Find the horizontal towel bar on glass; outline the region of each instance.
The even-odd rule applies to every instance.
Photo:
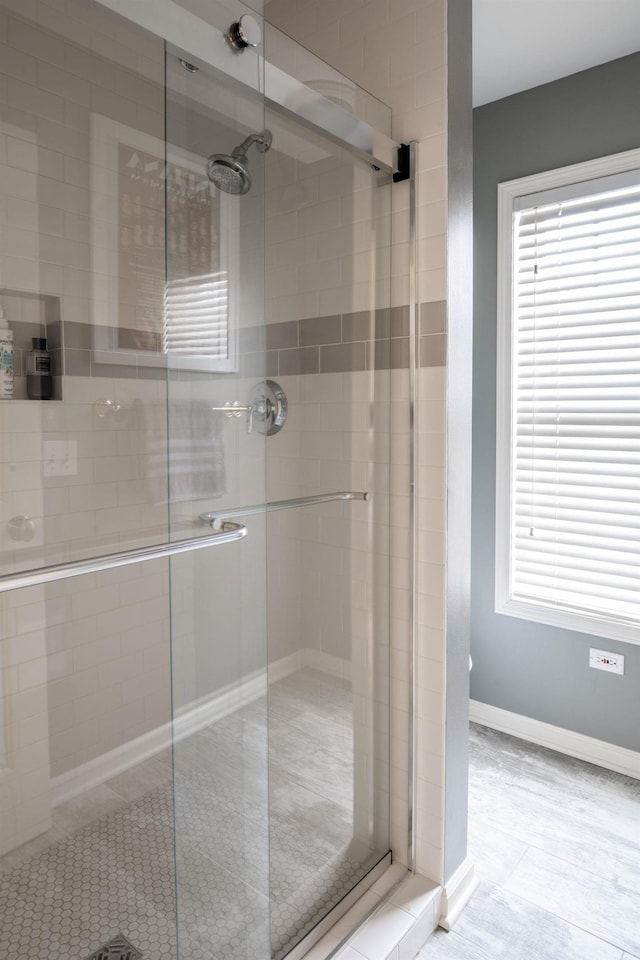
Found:
[[[268,502],[200,514],[200,520],[209,525],[215,530],[219,530],[224,522],[233,517],[253,515],[279,510],[289,509],[307,506],[325,502],[354,500],[367,501],[370,495],[366,492],[358,492],[342,491],[313,496]]]
[[[31,586],[36,586],[89,573],[99,572],[121,566],[128,565],[237,541],[243,539],[248,533],[246,526],[227,520],[215,534],[121,552],[83,560],[78,560],[36,569],[0,576],[0,593]]]

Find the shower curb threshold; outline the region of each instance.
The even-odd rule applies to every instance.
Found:
[[[411,874],[403,864],[392,864],[375,883],[304,956],[304,960],[404,960],[412,960],[432,935],[439,925],[442,900],[442,887],[416,874]]]

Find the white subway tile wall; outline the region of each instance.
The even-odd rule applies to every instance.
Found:
[[[43,588],[39,587],[12,594],[5,594],[0,599],[0,767],[2,771],[2,785],[0,827],[0,856],[51,827],[51,802],[49,740],[49,712],[47,692],[47,654],[45,630],[45,605]]]
[[[91,117],[95,113],[155,136],[163,134],[163,43],[91,2],[69,2],[61,13],[58,3],[3,4],[0,13],[0,299],[9,322],[29,335],[54,336],[41,313],[30,311],[42,294],[58,299],[71,344],[74,322],[91,323],[99,278],[91,259],[91,218],[96,216],[95,172],[108,169],[100,146],[92,136]],[[168,576],[167,563],[156,562],[83,578],[3,596],[4,692],[8,726],[1,739],[21,755],[13,812],[3,806],[1,821],[16,845],[47,828],[51,797],[50,781],[167,722],[170,707]],[[24,372],[17,367],[15,400],[0,404],[0,449],[2,453],[0,536],[4,572],[167,539],[167,510],[152,500],[140,476],[140,427],[133,415],[134,404],[164,402],[167,388],[160,382],[113,378],[66,377],[63,394],[46,405],[26,400]],[[46,443],[72,445],[76,462],[71,475],[48,476],[44,462]],[[32,518],[35,533],[31,541],[13,541],[7,522],[18,515]],[[105,398],[122,407],[105,408]],[[109,275],[113,284],[117,262]]]

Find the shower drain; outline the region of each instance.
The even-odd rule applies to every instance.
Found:
[[[139,960],[144,955],[133,946],[122,934],[118,935],[92,953],[86,960]]]

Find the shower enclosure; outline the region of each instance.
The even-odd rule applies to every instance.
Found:
[[[215,5],[200,19],[192,4],[77,1],[70,12],[53,0],[32,7],[0,0],[0,305],[14,335],[13,397],[0,402],[0,611],[0,954],[6,959],[297,958],[389,866],[389,564],[390,370],[406,363],[407,315],[391,308],[392,175],[398,164],[388,109],[238,3]],[[25,358],[33,337],[46,337],[53,362],[53,398],[45,402],[26,399]]]

